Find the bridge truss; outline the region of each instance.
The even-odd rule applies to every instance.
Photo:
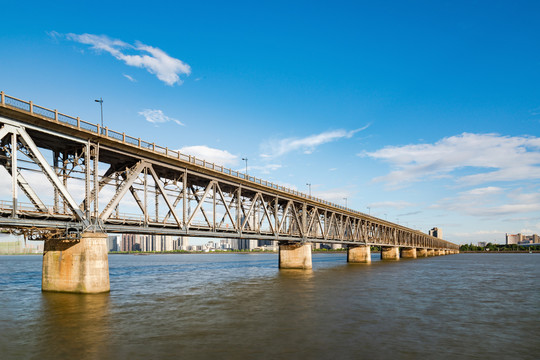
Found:
[[[77,238],[82,232],[130,233],[268,240],[275,241],[332,243],[355,245],[403,246],[448,249],[458,249],[457,245],[435,237],[256,178],[109,129],[6,95],[2,91],[0,109],[0,178],[5,178],[0,185],[11,190],[0,193],[7,200],[0,200],[0,227],[13,229],[27,234],[31,238]]]

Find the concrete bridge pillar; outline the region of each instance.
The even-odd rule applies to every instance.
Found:
[[[439,250],[435,250],[437,251],[437,255],[439,256],[443,256],[445,255],[445,251],[442,249],[437,249]]]
[[[80,241],[46,240],[44,246],[42,274],[42,291],[66,292],[75,293],[101,293],[110,291],[108,259],[107,238],[107,234],[101,233],[91,233],[87,232],[82,234]]]
[[[403,247],[405,248],[401,248],[401,258],[417,258],[417,249],[415,248],[411,248]]]
[[[311,243],[299,243],[279,242],[279,268],[286,269],[312,269],[312,262]]]
[[[426,248],[417,248],[416,250],[417,254],[417,257],[426,257],[428,256],[428,252]]]
[[[433,249],[427,249],[427,254],[428,258],[430,256],[435,256],[435,250]]]
[[[371,261],[371,253],[370,246],[360,246],[350,245],[348,246],[347,257],[347,262],[354,263],[370,263]]]
[[[399,260],[399,247],[397,246],[382,246],[381,249],[381,259],[384,260]]]

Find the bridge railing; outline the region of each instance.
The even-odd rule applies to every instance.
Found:
[[[144,149],[169,157],[189,162],[196,165],[242,179],[249,181],[253,183],[275,189],[322,204],[364,216],[367,216],[367,214],[300,192],[296,190],[284,187],[277,184],[236,171],[211,162],[164,147],[125,134],[109,129],[105,127],[82,120],[78,117],[73,117],[48,108],[36,105],[31,101],[26,101],[7,95],[1,90],[1,105],[8,106],[20,110],[71,126],[97,134],[101,136]]]

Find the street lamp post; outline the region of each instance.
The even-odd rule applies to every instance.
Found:
[[[313,184],[309,183],[306,183],[307,186],[308,184],[309,190],[309,195],[311,198],[311,185]]]
[[[102,129],[104,125],[103,122],[103,100],[100,96],[100,98],[98,101],[97,99],[94,101],[100,103],[101,111],[101,127]]]
[[[369,216],[370,214],[370,209],[372,209],[368,206],[367,207]]]
[[[248,171],[248,158],[246,157],[241,159],[244,161],[245,161],[245,166],[246,170],[245,171],[247,177]]]
[[[349,207],[347,205],[347,197],[346,197],[342,199],[345,200],[345,208]]]

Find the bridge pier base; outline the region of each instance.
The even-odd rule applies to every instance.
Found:
[[[279,268],[284,269],[312,269],[312,262],[311,243],[299,243],[279,242]]]
[[[399,260],[400,256],[399,255],[399,247],[397,246],[391,246],[387,247],[383,246],[382,248],[381,246],[381,259],[384,260]]]
[[[417,255],[417,257],[425,257],[429,256],[427,254],[427,249],[423,248],[418,248],[416,249]]]
[[[417,258],[417,250],[418,249],[414,248],[403,247],[402,249],[401,247],[401,252],[400,257],[403,258]]]
[[[108,261],[107,234],[99,233],[83,233],[79,241],[46,240],[44,246],[42,274],[42,291],[64,292],[75,293],[88,293],[86,294],[109,292],[110,290]]]
[[[427,249],[427,255],[428,257],[435,256],[435,250],[433,249]]]
[[[360,246],[350,245],[348,246],[347,257],[347,262],[354,263],[370,263],[371,261],[371,253],[370,246]]]
[[[445,255],[445,251],[442,249],[438,249],[437,248],[436,253],[438,256],[442,256]]]

